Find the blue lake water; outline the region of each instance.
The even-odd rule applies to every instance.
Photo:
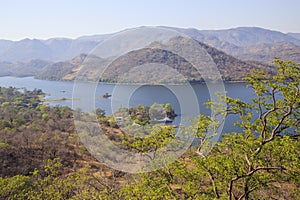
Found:
[[[205,84],[198,84],[192,85],[198,104],[198,108],[196,108],[194,104],[189,105],[185,105],[185,108],[181,108],[180,99],[178,99],[178,94],[174,94],[174,91],[184,91],[186,90],[185,86],[172,86],[172,89],[162,86],[151,86],[147,85],[139,87],[130,85],[126,85],[98,84],[93,92],[94,100],[85,104],[93,104],[94,108],[100,108],[105,110],[107,115],[111,115],[114,110],[114,107],[124,107],[142,105],[151,105],[155,102],[161,104],[170,103],[175,111],[175,113],[180,116],[175,118],[174,124],[179,124],[181,117],[189,117],[189,113],[185,110],[199,110],[199,113],[209,114],[210,112],[204,105],[210,98],[208,90]],[[69,98],[73,97],[74,82],[38,80],[31,77],[18,78],[14,77],[0,77],[0,86],[7,87],[27,88],[28,90],[39,89],[50,95],[46,97],[46,99]],[[240,99],[244,101],[248,102],[255,96],[252,90],[246,87],[246,83],[225,83],[225,89],[227,92],[227,96]],[[237,117],[231,116],[225,122],[223,132],[228,132],[235,131],[238,130],[232,126]],[[72,100],[67,100],[65,101],[57,101],[48,103],[49,105],[54,106],[59,105],[72,107]],[[100,96],[106,93],[111,94],[117,93],[116,101],[112,101],[111,98],[100,98]],[[86,83],[87,90],[85,92],[85,86],[82,90],[82,96],[86,92],[90,92],[90,88],[89,83]],[[184,97],[188,103],[190,96]],[[124,102],[123,97],[127,96]]]

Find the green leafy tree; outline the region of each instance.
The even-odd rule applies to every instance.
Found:
[[[277,72],[272,78],[267,80],[265,74],[261,71],[254,71],[247,79],[249,85],[254,91],[256,95],[252,103],[243,102],[239,99],[228,98],[224,99],[228,106],[227,110],[217,110],[218,106],[214,102],[208,103],[215,112],[224,115],[238,115],[239,119],[235,125],[240,127],[237,132],[222,135],[221,141],[217,142],[208,155],[204,157],[198,155],[205,143],[201,143],[199,147],[183,156],[181,160],[155,172],[141,176],[139,180],[124,188],[126,198],[129,193],[136,195],[136,199],[140,198],[150,199],[152,195],[157,199],[243,199],[295,199],[299,198],[300,163],[299,159],[300,151],[299,135],[300,115],[300,69],[299,64],[288,61],[276,60]],[[195,127],[198,137],[204,138],[207,130],[218,126],[215,119],[202,115],[195,121]],[[153,186],[155,192],[150,191]]]

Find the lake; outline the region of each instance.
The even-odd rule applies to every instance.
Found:
[[[118,107],[124,107],[142,105],[151,105],[155,102],[161,104],[170,103],[178,116],[174,120],[173,124],[179,124],[182,117],[189,117],[190,113],[184,111],[191,110],[199,110],[199,113],[209,114],[210,112],[203,104],[209,100],[209,93],[205,84],[193,84],[192,87],[196,96],[198,104],[198,108],[196,109],[194,104],[189,105],[185,105],[185,109],[180,107],[181,103],[178,99],[178,94],[174,94],[174,91],[184,91],[186,90],[185,86],[172,86],[171,89],[167,87],[147,85],[139,87],[132,85],[98,84],[94,93],[94,102],[84,102],[89,108],[91,103],[97,108],[104,109],[107,115],[111,115]],[[49,94],[44,99],[72,98],[73,94],[74,82],[38,80],[31,77],[18,78],[16,77],[0,77],[0,86],[5,87],[27,88],[28,90],[41,89],[44,93]],[[252,90],[246,87],[246,83],[225,83],[225,89],[227,92],[227,96],[235,98],[239,98],[244,101],[248,102],[255,96]],[[233,125],[234,121],[238,118],[231,116],[225,121],[223,132],[229,132],[238,130]],[[72,107],[72,100],[66,100],[64,101],[55,101],[46,103],[52,106],[56,106],[56,105]],[[84,92],[89,92],[90,84],[85,82],[86,85],[82,86],[82,91],[80,95],[84,95]],[[99,98],[106,93],[116,95],[116,98],[104,98]],[[189,100],[189,96],[180,97],[180,98]]]

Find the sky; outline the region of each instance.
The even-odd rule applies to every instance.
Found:
[[[26,38],[46,39],[56,37],[76,38],[80,36],[110,33],[116,32],[128,28],[143,26],[172,26],[186,28],[196,28],[201,30],[208,29],[225,29],[243,26],[258,27],[285,32],[300,32],[300,0],[0,0],[0,39],[19,40]]]

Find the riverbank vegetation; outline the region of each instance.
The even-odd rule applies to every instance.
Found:
[[[300,64],[288,61],[276,60],[277,74],[267,81],[262,71],[254,71],[246,80],[257,95],[250,104],[237,99],[221,97],[227,104],[227,110],[221,109],[213,102],[207,103],[216,113],[224,116],[235,115],[240,117],[235,125],[240,127],[239,132],[229,133],[224,133],[220,141],[216,143],[209,153],[204,158],[201,152],[202,146],[192,146],[175,162],[153,172],[137,174],[130,174],[111,169],[93,158],[82,144],[75,130],[72,109],[65,107],[50,107],[40,103],[41,91],[20,91],[14,88],[0,88],[0,160],[1,166],[0,177],[0,199],[292,199],[299,199],[300,193],[300,144],[299,140],[300,124]],[[155,136],[140,138],[119,137],[118,143],[137,152],[146,152],[161,148],[173,138],[174,127],[165,127]],[[218,127],[213,118],[201,114],[194,122],[193,129],[196,135],[205,139],[205,134],[212,124]],[[107,131],[111,130],[109,139],[114,140],[113,136],[121,133],[116,124],[102,111],[97,110],[98,123],[107,124]],[[142,116],[141,107],[132,110],[135,122],[141,126],[147,123],[135,114],[138,110]]]

